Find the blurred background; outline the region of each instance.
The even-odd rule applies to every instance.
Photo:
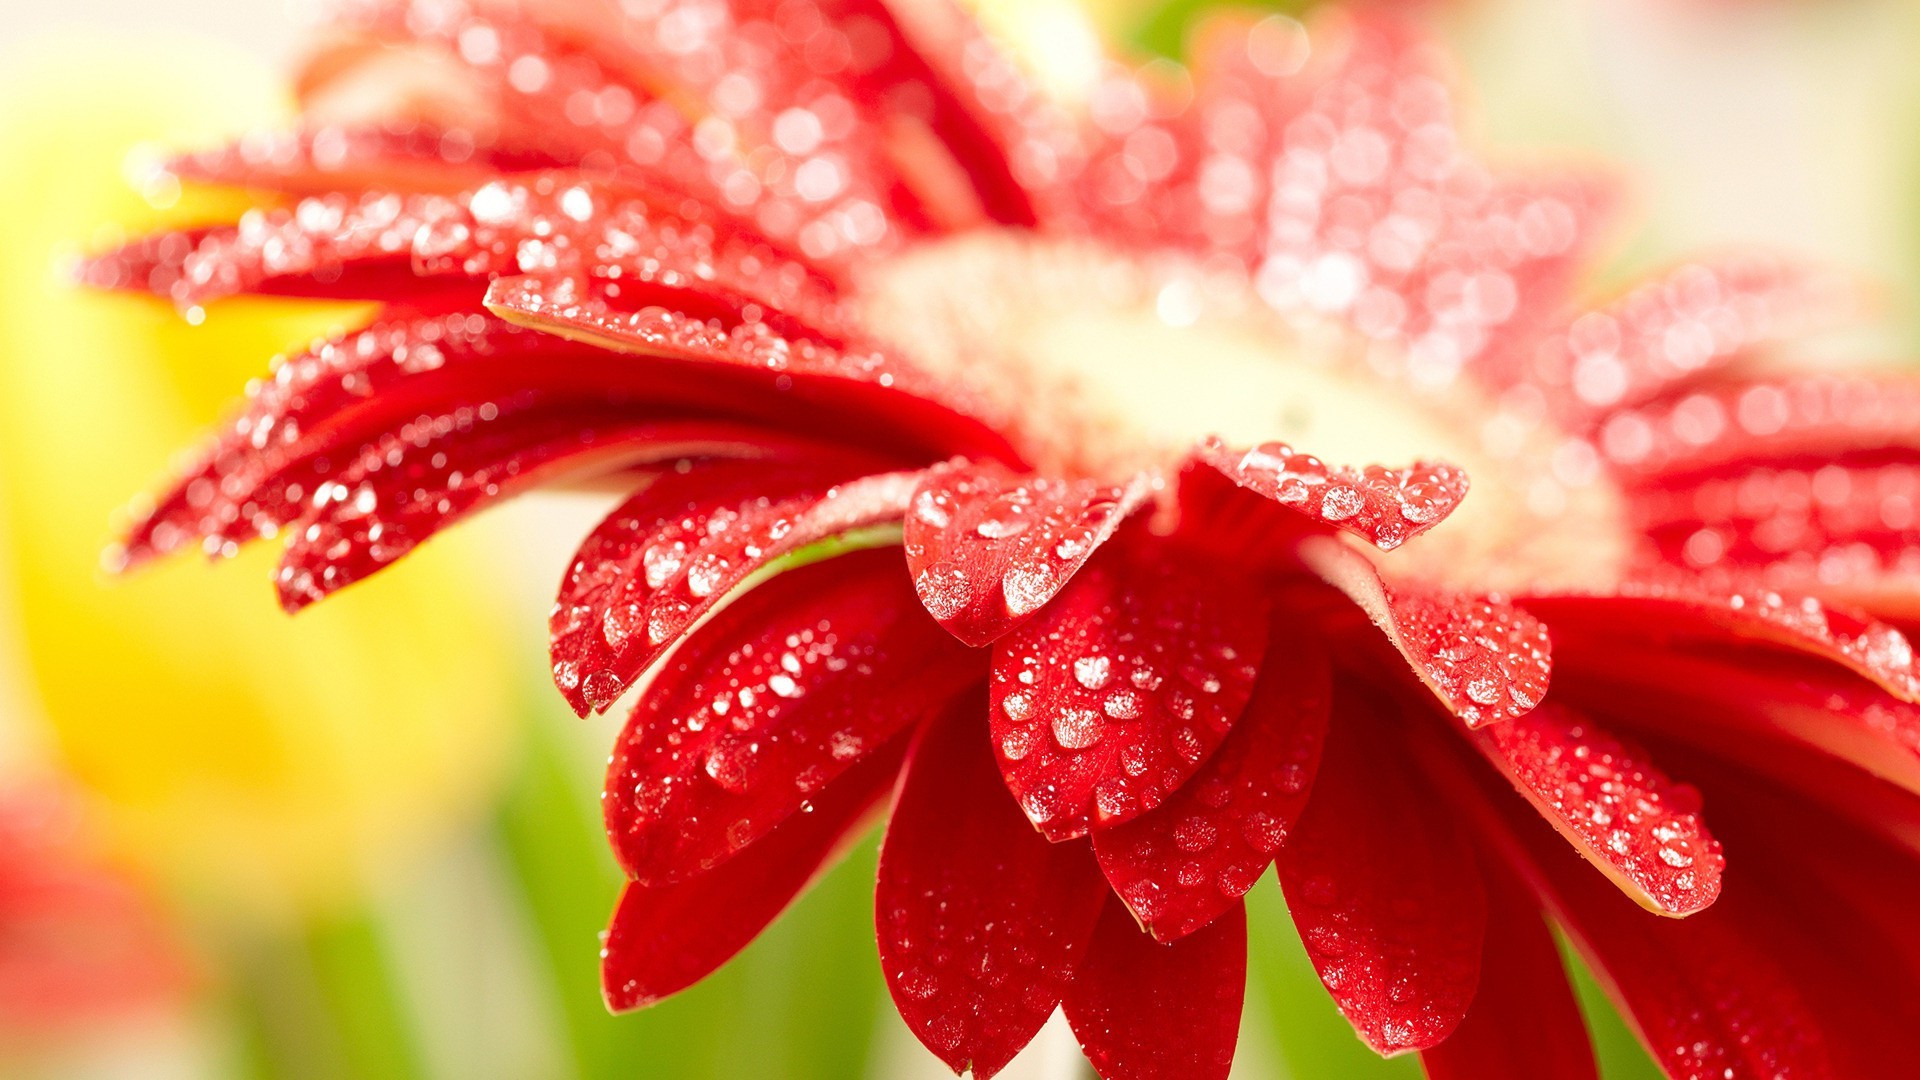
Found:
[[[544,614],[570,548],[605,506],[583,497],[540,495],[438,539],[406,566],[291,620],[273,603],[264,549],[211,569],[187,559],[109,583],[98,566],[116,508],[157,481],[270,355],[360,318],[352,306],[230,300],[193,327],[161,304],[80,294],[59,283],[61,260],[157,223],[221,214],[216,196],[132,185],[141,155],[268,123],[287,109],[275,72],[300,47],[298,21],[262,0],[72,0],[14,7],[0,23],[0,688],[0,1076],[79,1078],[930,1078],[944,1075],[888,1008],[871,938],[871,842],[733,963],[694,991],[640,1015],[608,1017],[598,999],[597,939],[619,882],[598,827],[597,786],[614,722],[573,719],[545,676]],[[1635,270],[1729,244],[1764,244],[1860,271],[1879,286],[1882,310],[1834,348],[1877,359],[1913,350],[1920,283],[1920,6],[1901,0],[1466,0],[1410,6],[1456,49],[1479,143],[1497,158],[1608,160],[1629,179],[1635,202],[1595,288]],[[1414,1061],[1380,1062],[1359,1046],[1317,985],[1268,882],[1255,892],[1254,978],[1236,1077],[1414,1077]],[[980,0],[990,23],[1042,59],[1088,47],[1082,17],[1115,47],[1176,57],[1203,0]],[[1588,983],[1584,988],[1609,1078],[1656,1075]],[[1050,1028],[1007,1076],[1082,1076],[1070,1035]]]

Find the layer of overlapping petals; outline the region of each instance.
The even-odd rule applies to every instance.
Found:
[[[885,807],[875,922],[886,976],[902,1018],[949,1065],[991,1076],[1061,1007],[1103,1077],[1225,1076],[1238,1028],[1245,963],[1244,893],[1273,865],[1310,958],[1357,1033],[1384,1054],[1421,1050],[1431,1076],[1593,1077],[1595,1068],[1549,927],[1572,940],[1668,1072],[1685,1077],[1891,1075],[1910,1059],[1920,948],[1905,908],[1920,895],[1920,687],[1899,620],[1915,613],[1918,383],[1898,374],[1782,375],[1767,348],[1832,307],[1829,281],[1762,256],[1686,265],[1595,306],[1571,291],[1608,199],[1589,178],[1496,175],[1459,151],[1439,62],[1396,27],[1266,21],[1211,34],[1190,78],[1111,67],[1072,100],[1049,100],[956,11],[873,0],[497,4],[371,2],[338,10],[340,37],[303,71],[304,125],[177,161],[185,178],[261,189],[263,206],[238,223],[149,238],[86,265],[89,282],[150,290],[192,309],[240,291],[382,300],[375,323],[286,360],[127,537],[127,560],[285,535],[279,595],[294,610],[383,568],[464,515],[533,486],[582,476],[628,480],[634,493],[594,530],[565,574],[550,626],[557,686],[583,714],[643,686],[608,771],[605,819],[628,884],[606,940],[605,991],[615,1009],[643,1006],[692,984],[738,951]],[[1360,406],[1332,434],[1405,441],[1401,407],[1448,419],[1430,461],[1335,465],[1285,442],[1169,418],[1265,389],[1226,378],[1208,344],[1250,339]],[[1188,379],[1171,396],[1127,392],[1140,364],[1060,350],[1052,317],[1085,297],[1163,330],[1229,334],[1149,361],[1144,378]]]

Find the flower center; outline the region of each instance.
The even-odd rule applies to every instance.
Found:
[[[1542,422],[1505,411],[1461,378],[1417,378],[1399,340],[1367,338],[1347,319],[1326,317],[1307,305],[1285,316],[1263,301],[1241,270],[1212,271],[1185,259],[1128,257],[1084,243],[1032,240],[1013,233],[981,232],[916,248],[871,271],[861,290],[864,318],[877,335],[977,400],[1038,470],[1121,480],[1140,469],[1176,469],[1193,445],[1212,435],[1244,449],[1279,440],[1338,466],[1444,460],[1468,471],[1472,493],[1446,524],[1408,545],[1406,557],[1424,572],[1486,584],[1573,583],[1617,568],[1624,551],[1617,495],[1588,447]]]

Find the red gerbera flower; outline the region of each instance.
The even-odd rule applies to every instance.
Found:
[[[1592,1076],[1594,1067],[1549,927],[1569,937],[1674,1076],[1892,1075],[1911,1062],[1920,943],[1906,909],[1920,894],[1920,685],[1897,620],[1916,611],[1919,383],[1899,374],[1804,375],[1765,365],[1766,346],[1833,306],[1830,282],[1763,257],[1688,264],[1595,307],[1570,296],[1608,199],[1590,178],[1496,174],[1462,154],[1431,49],[1394,26],[1266,22],[1212,34],[1191,77],[1111,68],[1073,102],[1048,99],[955,11],[876,0],[664,0],[609,6],[373,2],[341,9],[345,40],[303,71],[303,126],[179,161],[182,176],[283,195],[235,224],[149,238],[88,265],[91,282],[148,288],[190,308],[238,291],[380,299],[376,323],[281,362],[196,466],[130,532],[127,559],[286,534],[279,594],[294,610],[385,567],[453,520],[541,482],[590,473],[627,479],[637,492],[596,528],[565,575],[551,621],[555,680],[579,712],[608,708],[650,673],[609,768],[605,820],[629,884],[606,939],[605,991],[616,1010],[649,1004],[702,978],[744,945],[886,804],[876,921],[887,982],[908,1026],[950,1066],[990,1076],[1060,1007],[1105,1077],[1224,1076],[1234,1048],[1245,966],[1243,895],[1273,863],[1310,957],[1359,1035],[1384,1054],[1421,1050],[1433,1076]]]

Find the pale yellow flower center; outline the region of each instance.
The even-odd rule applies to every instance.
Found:
[[[1344,320],[1316,312],[1276,313],[1238,270],[1215,272],[1181,260],[1131,258],[1083,243],[1033,240],[1014,233],[979,232],[919,247],[869,272],[861,290],[862,316],[877,335],[917,364],[973,395],[1038,469],[1121,480],[1144,468],[1172,473],[1197,442],[1214,435],[1243,450],[1276,439],[1333,464],[1405,466],[1419,460],[1448,462],[1469,472],[1473,491],[1448,521],[1393,557],[1431,576],[1498,585],[1605,580],[1624,556],[1617,497],[1587,445],[1491,399],[1463,378],[1419,379],[1397,341],[1369,339]]]

